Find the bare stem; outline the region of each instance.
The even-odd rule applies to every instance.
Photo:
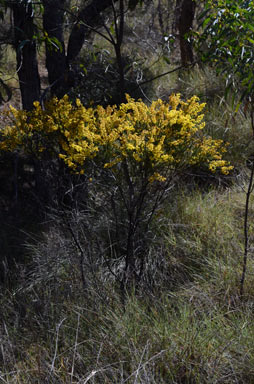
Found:
[[[247,264],[249,248],[249,227],[248,223],[249,213],[249,206],[251,194],[253,190],[254,168],[254,161],[252,161],[251,168],[251,174],[249,180],[248,189],[246,195],[245,207],[244,222],[244,254],[243,263],[242,274],[240,282],[240,295],[241,299],[243,297],[244,289],[245,277],[246,279]],[[253,131],[254,133],[254,122],[253,113],[253,109],[252,107],[251,116],[251,123]]]

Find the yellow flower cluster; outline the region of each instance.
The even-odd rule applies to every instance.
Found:
[[[113,168],[123,161],[128,161],[130,165],[142,167],[146,167],[149,171],[149,178],[151,182],[155,180],[165,181],[163,169],[176,168],[183,165],[194,165],[202,163],[206,163],[212,172],[219,170],[226,175],[233,167],[221,158],[225,151],[225,147],[222,142],[203,135],[202,130],[204,126],[202,110],[206,104],[199,104],[199,100],[195,95],[184,103],[179,94],[170,96],[168,104],[159,99],[148,106],[141,101],[135,101],[127,95],[127,102],[117,106],[85,108],[78,99],[74,106],[65,95],[61,100],[55,98],[48,102],[43,110],[38,102],[34,103],[34,110],[30,112],[18,111],[11,107],[7,113],[12,120],[12,124],[0,131],[0,149],[12,151],[20,147],[25,151],[35,153],[47,151],[56,153],[75,172],[84,172],[84,164],[87,159],[98,158],[105,168]]]

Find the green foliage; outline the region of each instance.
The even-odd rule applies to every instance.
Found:
[[[217,1],[205,1],[205,9],[200,16],[201,24],[203,30],[200,35],[197,33],[197,43],[202,56],[201,57],[203,61],[208,62],[214,65],[218,73],[225,74],[227,79],[227,87],[226,91],[234,87],[240,86],[242,99],[247,96],[252,95],[254,82],[253,71],[254,44],[253,33],[254,29],[253,27],[254,7],[252,1],[233,0],[235,1],[225,0]]]

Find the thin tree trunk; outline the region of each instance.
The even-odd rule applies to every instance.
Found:
[[[126,93],[125,87],[124,66],[121,48],[123,40],[124,30],[124,2],[123,0],[119,0],[119,28],[118,25],[117,15],[115,13],[115,21],[116,41],[114,45],[114,46],[116,57],[118,67],[119,79],[119,104],[125,101],[125,91]],[[112,3],[112,4],[114,8],[114,4]]]
[[[250,162],[251,173],[249,179],[248,189],[246,193],[245,209],[244,220],[244,250],[243,265],[241,278],[240,283],[240,296],[242,299],[244,292],[244,286],[246,275],[249,250],[249,208],[251,195],[253,191],[254,173],[254,164],[253,157]],[[250,117],[251,115],[251,124],[253,135],[253,140],[254,138],[254,110],[253,101],[252,103]]]
[[[244,291],[244,286],[247,268],[247,262],[249,250],[249,219],[249,207],[251,194],[253,189],[254,169],[254,162],[252,162],[251,176],[250,174],[248,189],[246,195],[245,207],[244,222],[244,250],[243,265],[241,278],[240,283],[240,296],[242,299]]]
[[[192,42],[188,39],[188,35],[192,28],[195,14],[196,2],[193,0],[178,0],[176,6],[176,27],[178,31],[179,35],[180,50],[181,56],[181,61],[184,66],[194,62],[194,59],[192,47]]]
[[[112,5],[112,4],[118,0],[93,0],[90,4],[84,7],[80,12],[78,16],[78,19],[72,30],[69,40],[68,44],[67,55],[67,60],[69,65],[75,60],[79,53],[83,45],[85,38],[89,36],[91,32],[91,28],[95,28],[99,23],[101,11],[102,12]]]
[[[48,73],[48,77],[51,93],[51,95],[55,95],[60,98],[66,93],[68,87],[67,70],[63,30],[64,18],[64,7],[67,0],[43,0],[44,11],[43,18],[43,26],[45,31],[50,39],[56,39],[56,41],[48,42],[46,44],[46,66]]]
[[[40,99],[40,79],[38,69],[36,46],[36,40],[33,38],[36,32],[36,28],[33,22],[33,14],[32,3],[27,0],[19,2],[15,2],[12,6],[13,13],[14,31],[15,46],[17,61],[17,73],[18,73],[23,109],[30,110],[33,108],[33,102]]]

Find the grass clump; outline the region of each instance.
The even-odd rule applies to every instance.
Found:
[[[57,382],[64,383],[67,377],[72,377],[72,382],[79,383],[91,378],[93,383],[210,383],[253,382],[253,326],[251,311],[243,311],[235,310],[227,311],[215,306],[208,312],[204,311],[204,306],[193,302],[194,290],[188,292],[188,301],[164,294],[157,303],[152,305],[134,297],[129,297],[124,311],[119,302],[96,311],[91,311],[87,308],[72,308],[51,332],[51,342],[46,345],[31,344],[27,346],[20,360],[16,357],[14,368],[4,376],[10,382],[32,383],[35,378],[39,382]]]

